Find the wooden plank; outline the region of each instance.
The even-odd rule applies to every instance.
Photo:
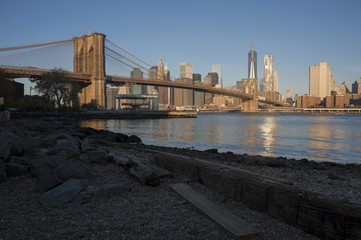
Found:
[[[249,238],[257,236],[258,234],[249,224],[236,217],[216,204],[209,200],[199,193],[191,189],[188,185],[184,184],[173,184],[169,186],[188,201],[195,207],[200,211],[207,216],[213,221],[225,229],[228,234],[234,238],[237,239]]]

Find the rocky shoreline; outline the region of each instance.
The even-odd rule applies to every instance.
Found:
[[[143,145],[138,137],[78,126],[54,121],[17,119],[0,123],[0,239],[231,239],[228,235],[184,201],[169,188],[169,184],[184,182],[224,208],[229,210],[238,217],[244,219],[262,234],[254,239],[318,239],[289,225],[281,223],[265,214],[250,209],[239,203],[205,187],[199,181],[176,174],[155,175],[151,165],[147,165],[155,155],[154,150],[171,153],[179,154],[282,179],[306,191],[316,192],[334,200],[361,204],[361,194],[359,188],[361,181],[361,167],[355,163],[345,165],[328,162],[321,163],[304,159],[300,160],[234,154],[230,153],[218,153],[216,149],[203,151]]]

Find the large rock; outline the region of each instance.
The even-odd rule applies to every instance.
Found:
[[[26,157],[11,156],[8,162],[11,163],[18,164],[26,166],[30,166],[30,159]]]
[[[10,155],[11,147],[11,145],[9,139],[5,136],[0,136],[0,160],[7,161]]]
[[[117,142],[126,143],[128,139],[128,135],[120,133],[116,133],[116,140]]]
[[[93,134],[88,136],[88,138],[93,138],[100,139],[111,142],[116,142],[118,137],[116,133],[105,130],[99,130],[99,131],[95,133],[93,131]]]
[[[42,172],[43,173],[38,174],[38,180],[36,188],[36,192],[43,192],[52,188],[60,184],[61,184],[70,179],[88,179],[93,178],[93,176],[85,165],[85,164],[79,161],[66,161],[54,168],[47,169],[45,168],[46,171]]]
[[[127,142],[128,143],[141,143],[142,141],[139,137],[135,135],[132,135],[128,137]]]
[[[42,194],[40,198],[40,201],[43,205],[51,207],[60,207],[69,202],[73,200],[82,190],[86,189],[88,185],[88,181],[83,179],[69,179],[69,180],[65,182],[59,186],[52,189]]]
[[[130,166],[132,162],[131,157],[126,154],[124,154],[121,152],[114,150],[113,150],[109,152],[109,156],[112,160],[110,161],[114,162],[115,165],[119,166],[126,167]]]
[[[105,164],[109,163],[108,155],[103,151],[89,151],[88,153],[87,151],[88,159],[89,163],[92,164],[96,163],[97,164]]]
[[[10,154],[14,156],[23,156],[25,151],[24,146],[23,148],[23,143],[22,145],[19,141],[15,141],[17,142],[12,143],[10,151]]]
[[[106,198],[115,197],[120,197],[131,190],[131,187],[122,183],[107,183],[98,187],[93,191],[85,195],[84,198],[87,201],[96,202]]]
[[[48,153],[48,155],[63,155],[68,159],[79,159],[80,155],[80,151],[79,146],[73,139],[69,140],[70,139],[61,139],[57,140],[57,143],[54,148],[51,149]]]
[[[7,177],[6,171],[5,162],[3,162],[0,158],[0,183],[5,181]]]
[[[66,160],[65,156],[59,155],[58,156],[54,155],[55,156],[43,156],[39,158],[35,158],[30,160],[31,171],[33,175],[37,177],[39,179],[43,177],[45,175],[51,175],[53,169],[57,167],[66,162]]]
[[[54,176],[55,176],[64,181],[65,181],[72,178],[75,179],[85,179],[92,178],[93,176],[88,169],[85,164],[79,161],[68,161],[70,162],[66,162],[59,166],[54,169]]]
[[[38,180],[36,184],[36,192],[38,193],[42,193],[51,189],[54,187],[59,185],[65,182],[65,181],[62,180],[51,174],[47,174],[49,175],[44,175],[39,179]]]
[[[49,133],[49,135],[44,138],[37,143],[37,147],[43,148],[54,147],[58,142],[58,140],[67,140],[74,141],[74,140],[69,134],[56,132],[57,133]]]
[[[6,163],[5,165],[6,173],[8,177],[13,176],[18,176],[23,175],[29,172],[29,166],[27,166],[19,164],[10,163]]]
[[[89,142],[87,138],[84,138],[84,139],[80,141],[80,149],[82,153],[87,152],[85,151],[90,151],[91,149]]]

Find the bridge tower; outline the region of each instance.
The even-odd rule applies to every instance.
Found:
[[[241,103],[241,111],[244,112],[258,112],[258,79],[256,78],[250,78],[246,79],[242,79],[241,84],[241,91],[242,91],[255,97],[254,99],[245,101]]]
[[[94,33],[90,35],[83,35],[80,37],[73,37],[74,45],[74,57],[73,62],[74,72],[81,73],[88,73],[92,74],[91,80],[91,84],[83,87],[81,93],[79,93],[79,100],[81,105],[83,104],[94,103],[101,107],[106,107],[106,90],[105,83],[106,79],[105,70],[105,54],[104,47],[105,35],[100,33]]]

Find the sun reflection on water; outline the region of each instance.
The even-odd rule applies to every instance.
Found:
[[[274,153],[275,139],[277,129],[276,120],[274,117],[266,117],[263,122],[261,126],[260,124],[260,130],[261,130],[260,135],[261,141],[263,138],[263,150],[262,155],[271,155]]]

